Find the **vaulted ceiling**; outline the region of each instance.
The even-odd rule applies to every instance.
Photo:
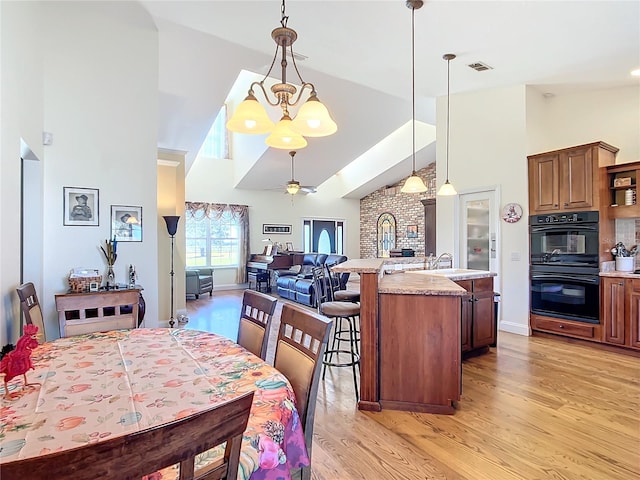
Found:
[[[630,70],[640,68],[640,1],[428,1],[415,13],[416,67],[417,167],[422,167],[435,160],[435,98],[446,94],[447,67],[442,54],[453,53],[458,57],[451,62],[451,93],[456,93],[527,84],[549,95],[561,95],[571,92],[632,85],[640,87],[640,77],[631,77]],[[305,185],[320,185],[346,168],[350,177],[343,191],[346,197],[359,198],[382,186],[393,184],[411,172],[411,12],[403,0],[363,1],[288,0],[285,7],[289,26],[299,33],[293,50],[307,59],[296,61],[303,79],[316,85],[319,98],[327,105],[340,129],[330,137],[308,139],[309,145],[296,155],[296,180]],[[192,162],[217,113],[229,94],[244,97],[250,84],[235,83],[242,69],[264,75],[270,66],[275,49],[270,30],[280,25],[281,1],[141,1],[157,23],[160,41],[160,94],[159,142],[161,147],[188,151],[188,166]],[[290,178],[290,158],[287,151],[266,148],[261,136],[234,135],[233,158],[237,162],[235,186],[247,189],[277,189]],[[479,61],[493,68],[479,73],[467,65]],[[288,80],[293,81],[296,76],[290,65]]]

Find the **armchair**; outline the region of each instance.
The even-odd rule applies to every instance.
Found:
[[[203,267],[199,268],[190,268],[185,271],[186,277],[186,295],[194,295],[197,300],[200,294],[209,293],[212,297],[213,285],[213,268],[207,267]]]

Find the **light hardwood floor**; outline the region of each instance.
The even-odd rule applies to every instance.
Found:
[[[316,411],[312,457],[313,478],[317,480],[449,479],[464,480],[637,480],[640,476],[640,359],[548,338],[526,337],[500,332],[497,348],[484,355],[463,362],[463,394],[454,416],[387,411],[376,413],[356,410],[352,381],[348,369],[332,369],[320,386]],[[224,291],[187,303],[190,319],[186,327],[219,332],[236,330],[242,291]],[[272,342],[267,358],[272,359],[282,302],[280,298],[271,333]]]

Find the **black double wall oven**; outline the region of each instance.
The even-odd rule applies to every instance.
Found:
[[[530,216],[530,270],[531,312],[536,314],[595,324],[599,323],[599,235],[598,231],[599,213],[595,211]]]

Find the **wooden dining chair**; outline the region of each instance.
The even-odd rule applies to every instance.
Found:
[[[264,360],[266,356],[270,330],[272,319],[277,303],[277,299],[263,293],[251,290],[244,290],[243,299],[237,343]]]
[[[57,480],[91,480],[100,479],[139,480],[144,476],[173,465],[180,464],[180,480],[194,479],[219,480],[236,480],[238,469],[242,437],[247,425],[253,398],[253,391],[229,402],[175,421],[111,439],[67,450],[5,463],[0,467],[2,479]],[[203,471],[194,471],[195,456],[219,445],[226,442],[225,451],[219,462]]]
[[[295,393],[297,409],[304,433],[306,446],[309,457],[311,459],[314,420],[320,369],[330,333],[331,323],[319,315],[294,305],[284,303],[280,320],[280,326],[276,346],[274,366],[287,377]],[[302,468],[301,480],[309,480],[311,476],[311,466]]]
[[[139,311],[139,290],[110,291],[106,294],[102,292],[98,292],[91,294],[63,294],[54,296],[58,314],[60,329],[60,336],[65,337],[89,333],[121,329],[132,329],[137,327]]]
[[[34,285],[32,282],[28,282],[21,285],[16,289],[20,302],[21,309],[23,313],[25,324],[31,324],[38,327],[38,331],[36,337],[40,345],[46,341],[46,336],[42,312]]]

